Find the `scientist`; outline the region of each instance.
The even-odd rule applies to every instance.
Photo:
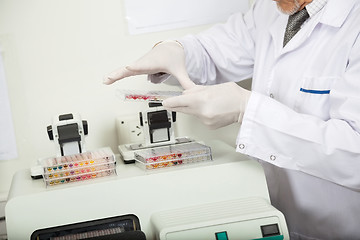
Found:
[[[285,214],[291,239],[360,239],[360,35],[360,0],[257,0],[245,15],[239,14],[232,15],[225,24],[217,25],[206,31],[195,36],[187,36],[177,41],[167,41],[159,43],[148,53],[133,64],[115,71],[105,78],[105,83],[109,84],[125,77],[140,74],[149,74],[149,79],[154,82],[161,82],[171,74],[176,77],[184,89],[183,95],[165,100],[162,104],[169,110],[195,115],[211,128],[219,128],[235,122],[242,122],[237,139],[237,151],[260,160],[265,172],[272,204]],[[252,77],[252,92],[246,90],[234,83]]]

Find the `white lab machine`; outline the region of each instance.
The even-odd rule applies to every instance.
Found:
[[[134,143],[132,142],[120,144],[118,147],[121,159],[126,163],[135,163],[135,156],[136,152],[141,151],[150,150],[160,146],[178,146],[196,141],[185,136],[179,137],[175,137],[173,124],[176,122],[176,113],[165,110],[160,102],[167,97],[182,94],[179,92],[161,91],[143,92],[139,91],[130,93],[121,91],[121,98],[130,101],[142,101],[147,103],[144,108],[143,111],[139,112],[139,127],[144,136],[142,141]],[[117,121],[117,129],[121,128],[122,121]]]
[[[86,120],[81,120],[80,114],[67,113],[69,114],[65,114],[57,115],[53,118],[53,123],[47,127],[47,131],[49,139],[54,142],[54,145],[56,150],[56,154],[54,154],[54,157],[67,156],[79,154],[86,152],[85,145],[85,137],[88,133],[88,124]],[[34,165],[31,169],[31,177],[34,179],[38,179],[43,177],[44,173],[44,169],[42,163],[45,159],[38,159]]]
[[[156,239],[161,240],[175,240],[190,239],[194,240],[211,239],[221,240],[242,239],[262,239],[281,240],[289,238],[286,223],[282,214],[265,200],[261,198],[251,197],[211,203],[154,213],[151,218],[154,227],[156,232]]]
[[[207,141],[197,142],[193,140],[179,143],[171,130],[175,117],[157,106],[150,111],[156,108],[155,118],[148,114],[142,121],[152,123],[145,128],[149,135],[146,142],[139,148],[132,152],[131,158],[142,165],[127,164],[120,160],[120,154],[116,156],[117,164],[107,162],[106,166],[114,166],[116,173],[105,178],[95,178],[90,181],[72,181],[52,185],[44,184],[44,180],[33,180],[30,176],[30,169],[19,171],[14,175],[5,211],[8,236],[9,240],[26,239],[66,239],[64,235],[71,236],[86,236],[92,239],[146,239],[150,240],[203,239],[223,240],[232,239],[265,239],[272,240],[289,239],[285,219],[281,212],[270,205],[269,197],[264,173],[259,163],[241,154],[235,152],[235,148],[221,141]],[[103,233],[117,231],[121,234],[116,238],[100,238]],[[108,155],[104,157],[100,154],[100,160],[112,161]],[[92,157],[84,156],[89,165]],[[155,153],[149,158],[148,152]],[[79,169],[90,169],[90,167],[83,167]],[[83,176],[92,176],[86,172]],[[166,157],[166,161],[158,161]],[[61,173],[67,173],[62,168]],[[180,149],[181,153],[175,152]]]
[[[142,231],[146,234],[147,239],[156,239],[158,233],[150,219],[156,213],[220,202],[246,198],[250,197],[264,199],[264,206],[270,206],[266,182],[262,168],[259,164],[243,155],[236,153],[234,147],[230,146],[221,141],[204,142],[211,147],[213,160],[202,164],[195,164],[179,168],[167,168],[145,171],[132,164],[124,164],[119,160],[117,164],[117,175],[92,180],[61,185],[46,188],[42,180],[31,180],[29,170],[23,170],[16,173],[13,179],[6,207],[6,221],[9,240],[29,239],[33,232],[40,229],[52,227],[129,214],[134,214],[139,218]],[[282,230],[281,234],[287,239],[284,224],[278,223]],[[257,224],[259,230],[263,224],[260,220]],[[246,219],[250,215],[244,215],[245,220],[241,222],[246,225]],[[211,239],[216,239],[213,231]]]

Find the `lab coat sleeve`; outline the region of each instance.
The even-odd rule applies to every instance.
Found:
[[[237,151],[263,160],[282,168],[297,170],[335,183],[355,190],[360,191],[360,97],[360,37],[358,37],[350,55],[347,67],[342,77],[334,85],[330,93],[330,119],[324,120],[311,115],[301,114],[271,98],[256,92],[252,92],[237,139]]]
[[[207,85],[221,83],[231,81],[235,82],[252,77],[254,59],[254,34],[253,9],[250,9],[246,14],[238,13],[231,16],[226,23],[213,26],[212,28],[197,35],[190,35],[179,39],[185,49],[186,61],[186,66],[190,77],[195,83]]]

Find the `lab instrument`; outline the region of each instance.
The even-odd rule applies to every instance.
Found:
[[[46,186],[52,186],[74,182],[78,182],[101,177],[116,175],[116,162],[114,154],[109,147],[100,149],[93,151],[86,151],[84,136],[88,134],[88,126],[87,121],[81,119],[79,114],[63,114],[55,117],[52,125],[47,126],[48,135],[50,140],[54,141],[57,151],[55,156],[38,159],[36,166],[31,168],[31,178],[36,179],[43,178]]]
[[[151,220],[154,225],[157,240],[181,240],[185,239],[198,240],[206,239],[223,240],[243,240],[257,239],[280,240],[289,239],[287,227],[283,214],[262,198],[251,197],[204,204],[158,212],[152,215]]]
[[[170,215],[180,209],[186,214],[195,206],[199,215],[208,216],[200,209],[212,208],[211,223],[200,218],[194,221],[190,213],[186,219],[191,226],[200,226],[197,231],[175,221],[176,227],[187,236],[199,231],[212,235],[207,239],[220,240],[232,236],[239,240],[240,233],[233,233],[231,226],[234,224],[242,228],[252,225],[251,239],[259,238],[259,229],[264,229],[265,234],[272,234],[286,237],[286,230],[282,223],[273,218],[269,221],[267,211],[259,211],[267,207],[251,208],[239,199],[251,197],[264,199],[263,205],[270,205],[265,178],[262,170],[258,163],[236,153],[233,147],[220,141],[201,143],[185,137],[175,138],[173,125],[177,116],[167,111],[157,102],[147,102],[148,106],[139,116],[143,125],[148,124],[143,130],[148,134],[147,140],[140,144],[131,144],[132,158],[141,168],[128,164],[119,163],[115,165],[115,159],[110,149],[101,149],[90,152],[79,152],[75,154],[45,158],[40,161],[46,186],[63,185],[58,187],[46,188],[42,181],[29,180],[28,171],[20,171],[14,175],[6,208],[6,221],[9,239],[27,239],[32,235],[60,229],[70,230],[69,235],[77,237],[79,228],[86,237],[96,234],[103,224],[97,221],[119,216],[133,215],[138,218],[144,234],[138,230],[124,232],[124,228],[105,229],[105,233],[121,234],[124,239],[143,239],[145,233],[147,240],[157,239],[165,231],[172,231],[164,222],[168,222],[166,212]],[[71,167],[86,179],[89,179],[91,168],[102,167],[115,171],[112,178],[98,178],[89,184],[62,184],[71,182]],[[247,211],[235,211],[233,207],[234,216],[223,216],[224,202],[235,201],[230,208],[238,203]],[[207,164],[194,164],[187,168],[171,168],[167,166],[181,166],[194,162],[203,162]],[[227,227],[218,230],[218,225]],[[163,171],[152,171],[160,167]],[[145,173],[142,169],[152,170]],[[78,138],[69,138],[77,142]],[[236,219],[231,223],[229,218]],[[115,172],[122,172],[118,176]],[[259,216],[254,220],[255,215]]]
[[[185,136],[181,137],[175,137],[174,130],[174,124],[176,121],[176,113],[166,110],[159,101],[145,100],[146,106],[143,111],[139,113],[139,122],[144,134],[144,141],[140,143],[128,143],[120,145],[118,147],[121,157],[125,163],[135,163],[136,157],[138,155],[138,161],[141,161],[141,155],[150,154],[154,151],[163,151],[168,148],[167,155],[172,155],[170,149],[176,148],[185,150],[185,146],[193,146],[186,143],[196,143],[196,141]],[[149,165],[145,166],[146,170],[152,167]],[[175,166],[175,164],[169,164],[166,166]],[[211,152],[209,151],[210,156],[207,158],[211,158]],[[178,149],[177,154],[181,153]],[[145,164],[149,164],[145,160]],[[184,144],[186,144],[182,147],[179,147]],[[158,149],[159,147],[163,148]]]
[[[8,240],[29,239],[32,233],[37,230],[117,216],[132,214],[138,217],[141,225],[141,229],[145,234],[148,240],[155,240],[161,228],[155,228],[153,217],[157,213],[179,209],[186,209],[196,206],[219,203],[238,199],[258,197],[270,204],[265,176],[259,163],[250,159],[246,156],[235,152],[234,147],[222,141],[207,141],[206,145],[211,147],[212,159],[205,164],[195,164],[191,167],[181,168],[164,168],[160,171],[145,171],[131,164],[125,164],[121,161],[117,162],[116,166],[118,174],[111,177],[105,177],[83,182],[83,184],[69,184],[46,188],[43,182],[31,180],[28,169],[18,171],[13,178],[5,211],[8,236]],[[252,213],[266,214],[265,212],[259,213],[260,208],[248,208],[248,213],[244,212],[243,218],[249,220]],[[220,222],[223,213],[219,208],[217,212]],[[213,237],[208,240],[216,240],[215,232],[211,231]],[[216,232],[227,231],[230,238],[230,230],[225,229]],[[258,228],[266,224],[258,222]],[[279,223],[279,228],[284,231]],[[253,239],[259,235],[254,235]]]

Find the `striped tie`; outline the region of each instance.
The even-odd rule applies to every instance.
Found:
[[[300,11],[290,16],[289,17],[285,33],[284,37],[283,46],[285,46],[291,39],[300,29],[301,25],[309,18],[309,15],[306,9],[305,8]]]

